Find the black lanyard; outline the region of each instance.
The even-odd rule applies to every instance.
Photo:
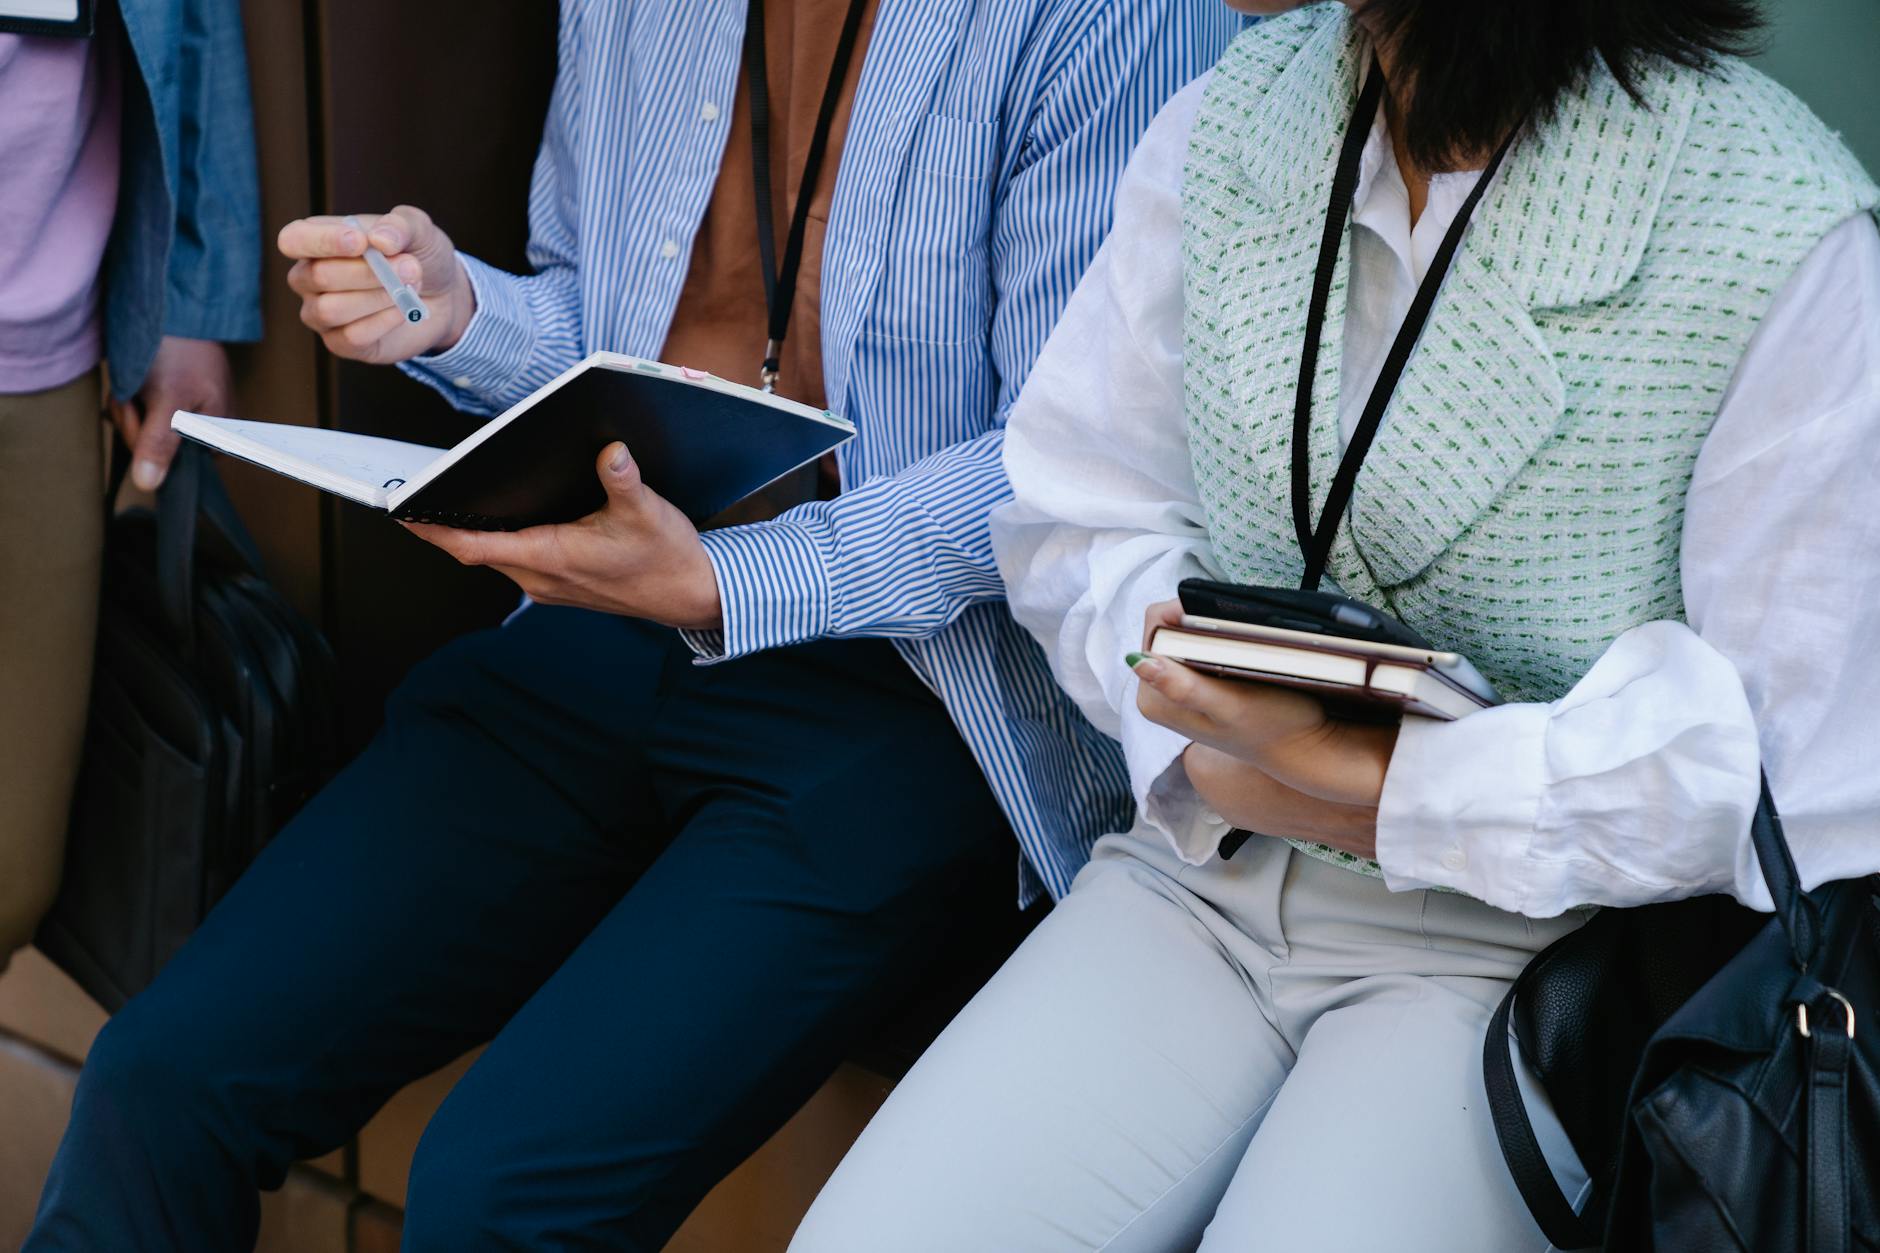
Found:
[[[1325,315],[1337,259],[1352,208],[1361,157],[1383,95],[1384,77],[1375,59],[1345,135],[1330,198],[1309,311],[1296,394],[1292,452],[1292,502],[1296,532],[1305,563],[1301,589],[1314,591],[1320,584],[1341,519],[1349,504],[1355,481],[1403,372],[1425,326],[1439,290],[1476,207],[1522,127],[1517,126],[1502,143],[1451,224],[1411,304],[1338,467],[1315,529],[1310,514],[1309,440],[1313,385]]]
[[[781,346],[787,334],[801,262],[808,213],[826,153],[833,120],[856,45],[866,0],[851,0],[843,26],[794,203],[781,269],[776,260],[770,163],[770,110],[763,0],[748,0],[743,56],[749,92],[758,241],[768,315],[767,340],[761,370],[762,390],[773,391],[779,374]]]

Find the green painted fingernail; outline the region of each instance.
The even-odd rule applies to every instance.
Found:
[[[1130,652],[1125,659],[1127,665],[1132,669],[1136,668],[1142,661],[1146,660],[1146,654],[1139,652]]]

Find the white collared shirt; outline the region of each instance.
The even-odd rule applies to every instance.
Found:
[[[1861,215],[1830,232],[1778,296],[1749,345],[1698,460],[1688,494],[1681,555],[1687,622],[1653,622],[1623,634],[1562,700],[1497,707],[1452,723],[1406,720],[1378,807],[1378,858],[1392,888],[1450,887],[1526,916],[1547,917],[1582,904],[1629,905],[1719,891],[1766,909],[1769,901],[1747,837],[1762,762],[1807,885],[1880,871],[1880,518],[1880,244],[1873,219]],[[1210,858],[1227,826],[1199,802],[1179,765],[1185,739],[1140,717],[1124,655],[1139,644],[1144,610],[1191,576],[1220,577],[1189,461],[1182,393],[1181,174],[1205,79],[1174,98],[1146,134],[1119,191],[1115,230],[1065,310],[1011,417],[1004,456],[1015,499],[994,516],[994,540],[1015,616],[1040,640],[1060,681],[1097,725],[1122,739],[1140,812],[1191,863]],[[1414,230],[1391,146],[1380,127],[1369,139],[1355,204],[1339,424],[1347,437],[1426,267],[1476,176],[1438,176]]]

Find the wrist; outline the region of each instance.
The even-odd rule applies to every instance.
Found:
[[[462,340],[476,311],[477,301],[475,288],[460,257],[453,254],[454,277],[452,282],[443,295],[444,317],[444,330],[427,355],[440,354],[449,350]]]
[[[1399,732],[1399,724],[1378,725],[1329,719],[1313,732],[1283,737],[1270,743],[1256,754],[1254,765],[1294,789],[1323,800],[1339,804],[1375,807],[1378,803]]]
[[[690,609],[677,617],[683,619],[665,624],[680,630],[702,633],[722,632],[723,626],[723,607],[715,571],[701,549],[700,555],[704,566],[703,579],[698,581],[689,597]]]

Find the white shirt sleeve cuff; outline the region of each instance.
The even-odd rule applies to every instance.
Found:
[[[1453,722],[1406,716],[1382,788],[1377,819],[1377,858],[1388,886],[1395,892],[1445,886],[1503,909],[1527,914],[1524,866],[1535,831],[1544,787],[1546,734],[1551,708],[1544,704],[1514,704],[1483,710]]]
[[[1208,807],[1187,777],[1182,758],[1192,741],[1172,730],[1147,720],[1136,708],[1136,680],[1132,677],[1124,690],[1121,711],[1122,739],[1133,793],[1141,819],[1167,839],[1178,856],[1189,864],[1200,865],[1212,858],[1231,827]]]

